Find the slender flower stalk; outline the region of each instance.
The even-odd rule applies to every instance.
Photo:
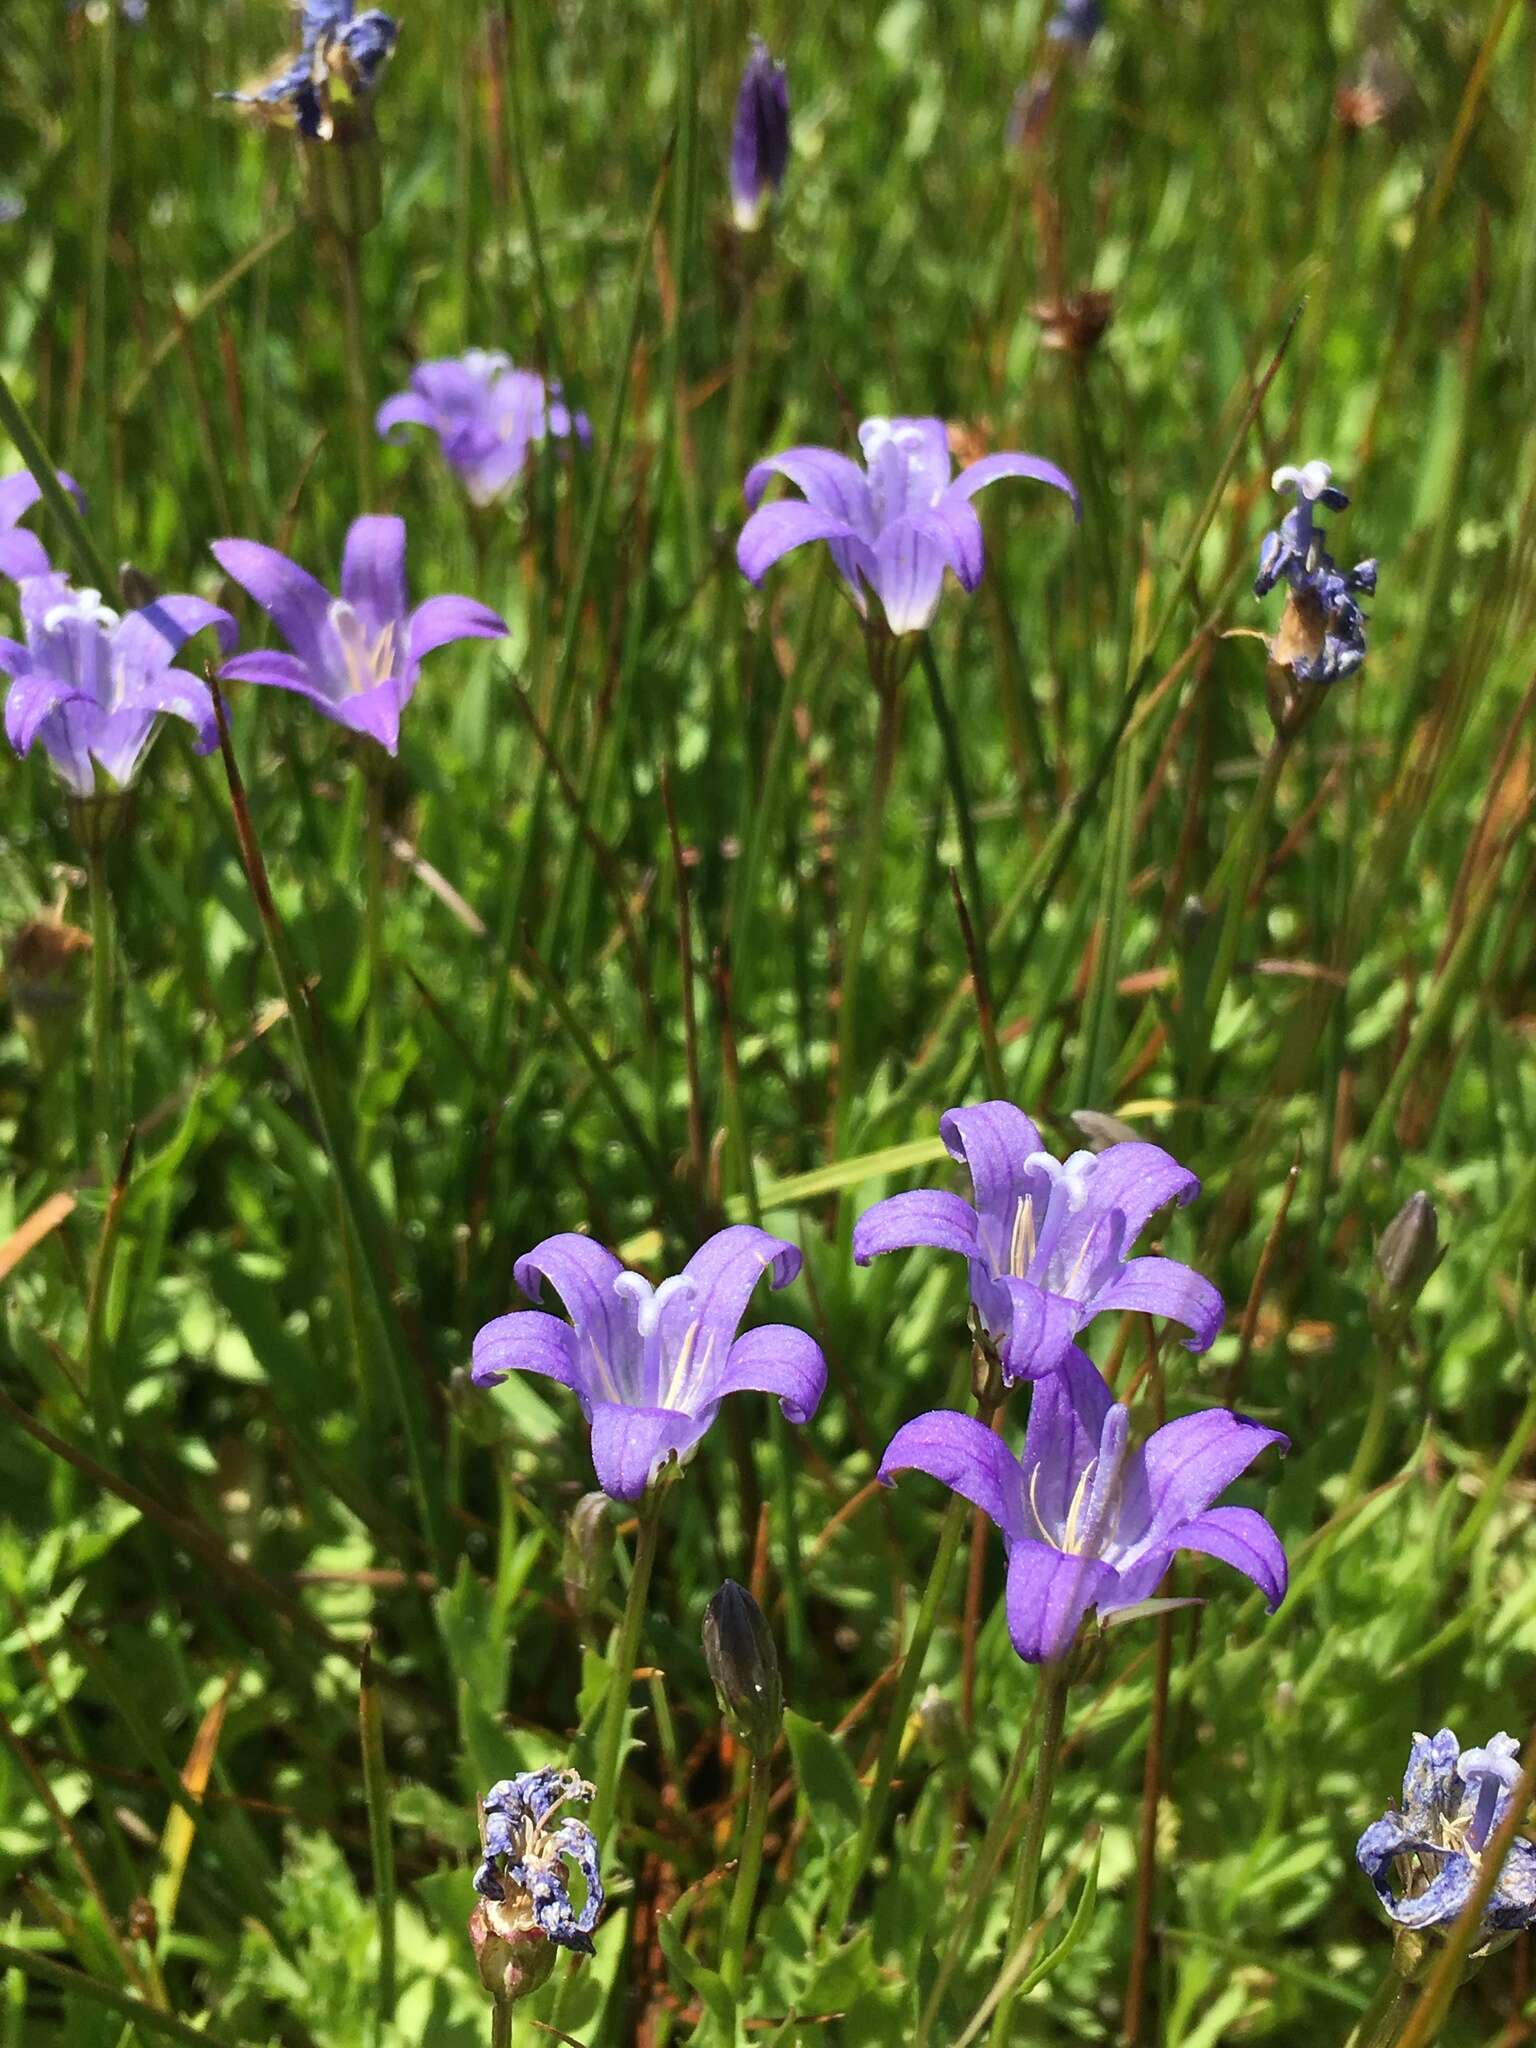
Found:
[[[875,750],[851,905],[841,935],[842,957],[839,999],[834,1150],[840,1152],[854,1098],[859,996],[864,942],[875,894],[884,835],[884,822],[897,758],[901,709],[900,691],[888,682],[879,691]]]
[[[110,1187],[118,1133],[117,1040],[114,1015],[116,984],[115,961],[115,927],[104,845],[93,840],[87,851],[87,863],[92,943],[92,1066],[93,1138],[97,1150],[99,1182],[104,1190]]]
[[[1400,1973],[1394,1961],[1389,1967],[1369,2005],[1349,2037],[1347,2048],[1393,2048],[1416,2001],[1417,1987]]]
[[[640,1503],[638,1533],[628,1592],[612,1655],[609,1679],[600,1726],[591,1827],[600,1841],[608,1838],[616,1809],[624,1720],[637,1661],[660,1530],[663,1489],[653,1488]]]
[[[739,1997],[743,1980],[745,1952],[762,1864],[771,1785],[771,1775],[767,1759],[754,1754],[751,1764],[747,1808],[738,1855],[737,1871],[722,1943],[720,1974],[733,1999]]]
[[[1059,1760],[1069,1691],[1068,1673],[1062,1664],[1046,1664],[1041,1673],[1044,1692],[1043,1720],[1038,1755],[1030,1790],[1024,1838],[1021,1847],[1004,1955],[1005,1960],[1013,1955],[1035,1919],[1042,1847]],[[1018,1993],[1016,1985],[1002,1997],[995,2012],[990,2039],[991,2048],[1008,2048],[1013,2007]]]

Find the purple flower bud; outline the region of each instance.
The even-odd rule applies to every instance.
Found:
[[[790,154],[789,103],[785,66],[775,62],[763,41],[755,36],[739,89],[732,137],[731,178],[733,214],[737,228],[748,232],[759,226],[771,197],[781,189]]]
[[[1427,1193],[1421,1190],[1411,1195],[1383,1232],[1374,1253],[1375,1281],[1373,1292],[1381,1309],[1404,1311],[1411,1308],[1445,1255],[1439,1242],[1437,1210]]]
[[[708,1605],[702,1631],[704,1655],[723,1715],[733,1735],[760,1759],[767,1759],[778,1740],[783,1721],[783,1693],[778,1659],[770,1628],[753,1596],[729,1578]]]

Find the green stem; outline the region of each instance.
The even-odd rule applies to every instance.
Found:
[[[364,1074],[375,1080],[383,1057],[383,1009],[385,994],[385,971],[383,934],[385,854],[384,781],[380,765],[373,757],[376,750],[367,742],[368,756],[365,762],[365,936],[367,967],[364,1046]]]
[[[885,1732],[855,1845],[841,1869],[836,1889],[828,1903],[828,1919],[835,1940],[846,1920],[857,1885],[870,1860],[884,1815],[911,1705],[937,1621],[958,1547],[970,1521],[971,1504],[958,1494],[951,1499],[942,1524],[939,1541],[908,1648],[888,1706]]]
[[[390,1824],[390,1806],[379,1696],[372,1677],[371,1644],[366,1644],[363,1652],[359,1696],[360,1742],[378,1930],[379,1954],[376,1990],[377,2031],[381,2038],[394,2018],[396,1998],[395,1868]]]
[[[1049,1664],[1042,1668],[1044,1695],[1043,1725],[1016,1878],[1004,1959],[1012,1958],[1034,1920],[1043,1840],[1063,1737],[1069,1682],[1061,1664]],[[989,2048],[1007,2048],[1016,1990],[1011,1990],[1000,2001],[993,2020]]]
[[[863,943],[874,898],[882,849],[884,819],[896,761],[900,705],[899,688],[888,680],[878,688],[879,707],[875,754],[852,905],[842,930],[842,970],[838,1025],[837,1106],[834,1120],[835,1150],[840,1152],[854,1098],[858,994]]]
[[[494,1998],[492,2008],[491,2048],[511,2048],[513,2037],[514,2009],[512,2002],[504,1998]]]
[[[115,963],[114,918],[104,847],[93,843],[88,850],[89,899],[92,931],[92,1074],[93,1132],[101,1189],[110,1191],[115,1170],[118,1135],[116,1104],[116,1038],[114,1026]]]
[[[1383,1328],[1376,1332],[1377,1358],[1375,1380],[1367,1416],[1340,1498],[1340,1507],[1348,1507],[1368,1489],[1376,1471],[1385,1430],[1388,1406],[1400,1356],[1398,1337],[1391,1329]]]
[[[337,234],[336,239],[344,328],[345,359],[353,433],[355,474],[360,514],[371,510],[373,494],[374,435],[370,398],[365,312],[361,272],[361,239],[357,234]]]
[[[751,1767],[747,1810],[739,1852],[736,1877],[723,1939],[720,1973],[733,1999],[739,1998],[744,1970],[744,1956],[763,1857],[764,1839],[769,1808],[770,1774],[766,1759],[754,1755]]]
[[[1350,2036],[1346,2048],[1391,2048],[1398,2038],[1404,2022],[1416,2002],[1416,1988],[1397,1972],[1395,1964],[1390,1965],[1373,1999]]]
[[[100,425],[96,477],[99,511],[105,527],[109,553],[115,546],[112,436],[107,426],[113,410],[109,374],[109,319],[107,302],[110,260],[117,55],[117,7],[109,5],[100,32],[100,64],[95,205],[92,225],[90,287],[92,377]]]
[[[940,735],[946,775],[950,790],[960,842],[967,904],[973,927],[978,969],[983,981],[988,981],[985,903],[974,824],[966,782],[959,736],[932,648],[930,636],[925,632],[918,643],[919,658],[927,681],[934,716]]]
[[[625,1712],[632,1683],[646,1609],[648,1590],[660,1534],[660,1498],[653,1488],[640,1505],[638,1535],[626,1602],[618,1633],[599,1735],[595,1793],[589,1822],[599,1844],[605,1844],[615,1816]]]

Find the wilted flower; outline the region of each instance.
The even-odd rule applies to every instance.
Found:
[[[925,1471],[983,1510],[1004,1535],[1007,1552],[1007,1621],[1014,1649],[1027,1662],[1053,1661],[1065,1654],[1090,1608],[1105,1616],[1150,1598],[1177,1550],[1197,1551],[1229,1563],[1260,1587],[1272,1612],[1284,1596],[1288,1577],[1284,1551],[1265,1518],[1251,1509],[1210,1505],[1267,1446],[1289,1447],[1285,1436],[1218,1408],[1175,1420],[1133,1449],[1128,1415],[1088,1357],[1073,1346],[1060,1370],[1034,1387],[1022,1460],[976,1417],[948,1411],[929,1412],[897,1430],[877,1474],[888,1485],[905,1469]]]
[[[1384,1909],[1398,1926],[1420,1931],[1445,1928],[1455,1921],[1477,1881],[1482,1853],[1506,1812],[1520,1773],[1518,1742],[1502,1732],[1485,1747],[1461,1751],[1454,1733],[1444,1728],[1432,1738],[1415,1733],[1403,1785],[1401,1813],[1391,1809],[1362,1833],[1356,1849],[1358,1864],[1371,1879]],[[1486,1906],[1471,1954],[1484,1955],[1536,1921],[1536,1846],[1516,1836]]]
[[[1355,599],[1357,594],[1371,595],[1376,590],[1377,562],[1366,560],[1341,573],[1325,548],[1326,533],[1315,522],[1316,505],[1339,511],[1350,503],[1346,493],[1332,484],[1329,464],[1313,460],[1299,467],[1286,465],[1273,472],[1272,485],[1276,491],[1295,490],[1297,504],[1262,541],[1254,591],[1261,598],[1283,579],[1290,588],[1279,632],[1268,641],[1272,662],[1305,683],[1332,684],[1358,670],[1366,657],[1365,616]]]
[[[1047,25],[1046,35],[1054,41],[1070,43],[1081,49],[1086,49],[1103,25],[1103,12],[1098,0],[1059,0],[1057,10]]]
[[[737,227],[745,232],[757,228],[772,196],[781,189],[790,154],[789,102],[785,67],[775,62],[761,38],[753,37],[751,53],[743,72],[737,99],[732,138],[731,177],[733,216]]]
[[[23,470],[0,480],[0,574],[16,580],[50,573],[51,563],[42,543],[31,533],[19,527],[18,522],[41,498],[41,489],[31,471]],[[78,499],[81,495],[77,484],[69,477],[60,472],[59,482]]]
[[[594,1789],[570,1769],[545,1768],[496,1783],[482,1801],[483,1859],[473,1878],[474,1889],[488,1903],[491,1928],[505,1939],[534,1930],[550,1942],[588,1955],[594,1951],[590,1936],[604,1905],[598,1846],[588,1826],[569,1816],[554,1827],[550,1824],[559,1808],[571,1801],[590,1802]],[[585,1881],[586,1898],[579,1912],[571,1904],[565,1861],[573,1862]]]
[[[66,923],[59,909],[31,919],[6,936],[0,953],[5,984],[18,1022],[44,1064],[51,1062],[66,1044],[86,991],[88,957],[94,944],[89,932]]]
[[[1110,326],[1113,312],[1113,297],[1108,291],[1086,288],[1067,292],[1063,297],[1030,305],[1031,316],[1041,324],[1043,345],[1046,349],[1078,355],[1090,353]]]
[[[971,1299],[987,1337],[999,1348],[1005,1381],[1046,1376],[1071,1355],[1072,1338],[1097,1315],[1108,1310],[1136,1310],[1172,1318],[1191,1331],[1190,1350],[1208,1349],[1222,1325],[1223,1301],[1211,1283],[1182,1263],[1161,1257],[1128,1258],[1128,1252],[1154,1213],[1172,1201],[1184,1206],[1199,1193],[1200,1181],[1165,1151],[1145,1141],[1112,1144],[1100,1153],[1076,1152],[1060,1163],[1046,1150],[1036,1125],[1013,1104],[996,1100],[945,1112],[939,1134],[953,1157],[971,1172],[973,1204],[948,1191],[925,1189],[891,1196],[863,1213],[853,1230],[853,1256],[860,1265],[885,1252],[921,1245],[959,1253],[969,1261]]]
[[[219,98],[250,108],[261,117],[295,128],[310,141],[348,140],[350,111],[371,95],[399,34],[392,16],[374,7],[356,13],[351,0],[305,0],[301,18],[301,46],[298,56],[268,81],[242,91],[220,93]]]
[[[1065,472],[1039,457],[1007,451],[988,455],[964,468],[953,482],[945,423],[937,418],[871,418],[858,429],[866,470],[839,452],[811,446],[795,447],[757,463],[743,481],[746,502],[755,508],[738,538],[737,560],[743,574],[755,585],[781,556],[810,541],[825,540],[861,614],[866,614],[865,586],[877,596],[892,634],[924,631],[937,608],[947,567],[969,592],[979,584],[984,565],[983,529],[969,500],[983,487],[1005,476],[1041,481],[1069,495],[1077,519],[1082,515],[1076,488]],[[804,496],[759,505],[774,475],[785,476]]]
[[[720,1707],[733,1735],[760,1759],[767,1759],[778,1741],[783,1725],[783,1689],[777,1652],[769,1625],[753,1595],[728,1578],[709,1604],[702,1629],[704,1656]]]
[[[219,564],[275,622],[293,650],[242,654],[224,665],[220,678],[280,687],[309,698],[329,719],[378,741],[391,755],[397,751],[401,713],[415,690],[423,657],[441,647],[468,638],[499,638],[508,632],[503,619],[466,596],[439,595],[408,611],[404,521],[392,516],[366,516],[355,521],[347,534],[341,572],[341,597],[334,598],[300,566],[268,546],[233,538],[211,544]]]
[[[460,476],[472,503],[483,507],[504,496],[520,478],[530,449],[552,436],[590,441],[590,424],[585,414],[571,415],[557,385],[548,387],[538,374],[514,368],[507,355],[474,349],[460,357],[424,362],[412,372],[408,390],[387,400],[377,412],[376,429],[386,439],[399,439],[397,429],[408,424],[429,427],[438,437],[444,458]]]
[[[531,1371],[574,1390],[591,1427],[591,1450],[600,1486],[615,1500],[637,1500],[668,1456],[682,1457],[705,1435],[726,1395],[747,1390],[775,1394],[788,1420],[801,1425],[815,1412],[824,1390],[827,1368],[817,1343],[797,1328],[772,1324],[736,1335],[752,1290],[765,1271],[776,1289],[795,1279],[802,1262],[798,1248],[751,1226],[734,1225],[716,1234],[695,1252],[682,1272],[654,1287],[590,1238],[568,1232],[549,1237],[515,1263],[516,1284],[535,1301],[546,1279],[565,1303],[571,1322],[537,1310],[508,1314],[484,1326],[474,1339],[471,1377],[478,1386],[494,1385],[512,1371]]]
[[[93,590],[72,588],[62,573],[24,577],[19,587],[25,645],[0,638],[0,672],[13,678],[5,707],[5,732],[19,756],[40,741],[70,793],[83,798],[95,794],[97,766],[116,790],[132,785],[162,714],[178,716],[195,727],[200,752],[217,743],[212,699],[202,680],[170,665],[187,638],[212,625],[225,652],[236,643],[235,622],[225,610],[192,596],[167,596],[121,617]]]

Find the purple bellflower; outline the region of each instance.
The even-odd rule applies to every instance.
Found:
[[[30,471],[24,470],[0,480],[0,574],[15,580],[50,574],[51,563],[42,543],[30,532],[19,527],[19,520],[40,501],[41,489]],[[78,485],[69,477],[60,472],[59,482],[79,500],[81,495]]]
[[[539,1310],[508,1314],[482,1327],[474,1340],[471,1378],[479,1386],[495,1385],[511,1371],[531,1371],[574,1390],[590,1425],[592,1454],[599,1485],[614,1500],[636,1501],[669,1456],[682,1457],[704,1436],[726,1395],[746,1390],[774,1394],[790,1422],[803,1425],[814,1414],[825,1388],[826,1366],[818,1344],[800,1329],[775,1324],[736,1334],[750,1295],[765,1271],[776,1289],[795,1279],[802,1262],[798,1248],[751,1226],[734,1225],[716,1234],[695,1252],[681,1273],[653,1287],[592,1239],[568,1232],[551,1236],[516,1262],[516,1283],[534,1301],[547,1279],[571,1315],[569,1324]]]
[[[1326,533],[1316,522],[1316,506],[1342,511],[1350,500],[1333,482],[1329,464],[1313,460],[1301,466],[1283,466],[1274,472],[1271,483],[1276,491],[1294,490],[1297,502],[1278,527],[1263,537],[1254,594],[1262,598],[1283,579],[1290,589],[1279,633],[1269,642],[1272,659],[1300,681],[1328,685],[1355,673],[1366,658],[1365,616],[1356,597],[1375,593],[1378,564],[1372,558],[1342,573],[1325,549]]]
[[[392,755],[397,751],[401,713],[415,690],[423,657],[442,646],[468,638],[500,638],[508,631],[503,619],[466,596],[438,596],[408,611],[404,521],[392,516],[366,516],[353,523],[345,542],[339,598],[334,598],[300,566],[271,548],[248,540],[228,539],[212,543],[212,552],[224,570],[278,626],[293,650],[242,654],[223,665],[220,678],[285,688],[310,699],[327,718],[377,741]]]
[[[921,1246],[956,1252],[969,1260],[971,1300],[985,1334],[997,1349],[1006,1383],[1049,1375],[1071,1355],[1072,1340],[1097,1314],[1109,1310],[1136,1310],[1169,1317],[1190,1330],[1189,1349],[1206,1350],[1222,1326],[1223,1304],[1216,1288],[1189,1267],[1164,1257],[1127,1257],[1153,1213],[1172,1201],[1184,1206],[1199,1193],[1199,1180],[1158,1146],[1140,1141],[1113,1144],[1098,1155],[1081,1150],[1060,1163],[1046,1150],[1036,1125],[1011,1103],[994,1101],[947,1111],[940,1121],[940,1134],[952,1157],[969,1169],[974,1201],[931,1188],[891,1196],[863,1213],[853,1230],[853,1257],[861,1266],[883,1252]]]
[[[162,715],[175,715],[195,727],[199,751],[208,752],[218,738],[212,701],[204,682],[171,664],[190,636],[212,625],[225,652],[236,643],[236,624],[225,610],[192,596],[167,596],[123,617],[103,604],[98,591],[72,588],[60,572],[25,577],[19,586],[25,644],[0,638],[0,672],[13,678],[5,706],[5,733],[19,756],[40,741],[70,793],[83,798],[95,794],[98,767],[112,787],[121,791],[133,784]]]
[[[1265,1518],[1249,1508],[1211,1505],[1268,1445],[1288,1446],[1285,1436],[1218,1408],[1177,1419],[1132,1448],[1129,1415],[1086,1355],[1073,1347],[1061,1369],[1034,1388],[1022,1460],[974,1416],[943,1410],[921,1415],[896,1432],[877,1474],[888,1485],[904,1470],[922,1470],[979,1507],[1002,1531],[1007,1551],[1007,1622],[1014,1649],[1027,1663],[1051,1662],[1065,1654],[1090,1608],[1105,1616],[1151,1598],[1177,1550],[1197,1551],[1231,1564],[1260,1587],[1272,1612],[1286,1593],[1287,1567],[1283,1549]]]
[[[747,233],[758,227],[773,195],[781,190],[790,155],[789,100],[785,67],[774,61],[763,39],[755,36],[739,87],[732,134],[731,179],[733,217],[737,228]]]
[[[399,440],[398,428],[408,425],[426,426],[438,436],[443,457],[458,474],[473,505],[486,506],[505,496],[522,474],[530,448],[552,436],[590,442],[591,428],[585,413],[571,414],[557,385],[548,387],[537,373],[516,369],[503,353],[471,349],[461,357],[422,362],[412,373],[408,389],[384,402],[376,417],[377,432],[386,439]]]
[[[1080,520],[1080,500],[1071,479],[1055,465],[1029,454],[1004,452],[988,455],[966,467],[953,482],[946,428],[938,418],[871,418],[860,425],[859,439],[866,467],[833,450],[809,446],[791,448],[757,463],[744,478],[744,495],[752,512],[738,539],[737,561],[748,581],[759,585],[771,564],[807,542],[825,540],[862,616],[867,613],[865,586],[876,593],[892,635],[924,631],[937,608],[947,567],[968,592],[978,585],[985,565],[982,528],[970,501],[980,489],[1005,476],[1041,481],[1067,494]],[[803,497],[760,503],[773,476],[785,476]]]
[[[1417,1931],[1444,1929],[1456,1920],[1477,1880],[1483,1850],[1505,1814],[1520,1773],[1518,1742],[1501,1732],[1486,1747],[1461,1750],[1454,1734],[1446,1728],[1431,1738],[1415,1733],[1403,1784],[1402,1811],[1391,1810],[1362,1833],[1355,1853],[1387,1913],[1397,1925]],[[1519,1836],[1513,1842],[1480,1924],[1471,1954],[1484,1955],[1536,1922],[1536,1847]]]
[[[482,1802],[483,1859],[473,1878],[474,1890],[489,1904],[488,1920],[494,1934],[511,1943],[535,1931],[549,1942],[590,1956],[593,1952],[592,1933],[605,1903],[597,1843],[589,1827],[569,1815],[556,1826],[550,1825],[558,1808],[573,1800],[591,1801],[594,1789],[572,1770],[545,1768],[496,1783]],[[566,1862],[574,1863],[585,1881],[586,1896],[579,1913],[571,1904]]]

